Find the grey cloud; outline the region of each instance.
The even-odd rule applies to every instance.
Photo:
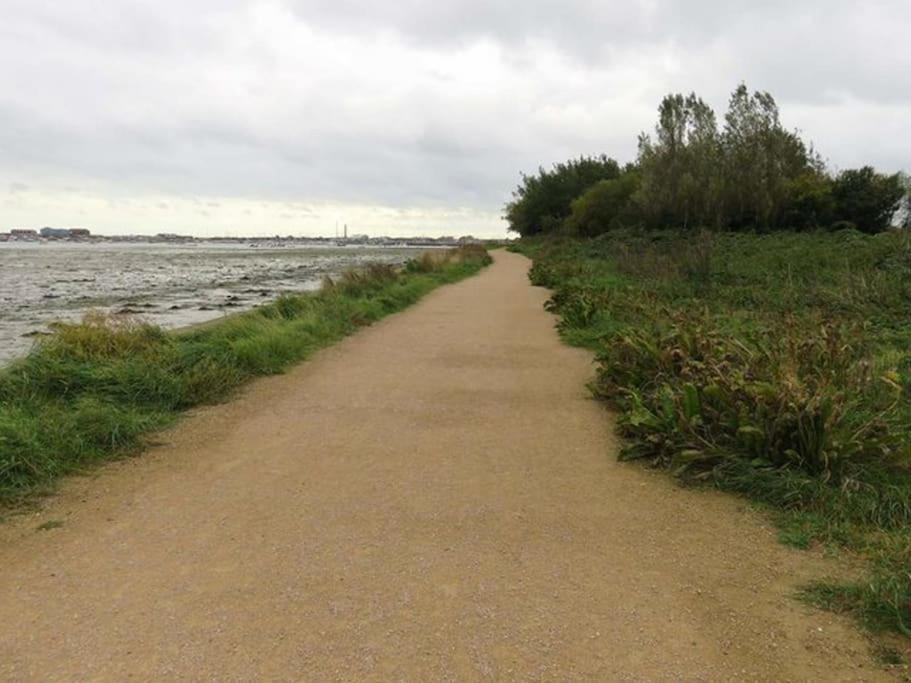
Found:
[[[840,91],[882,101],[907,98],[911,84],[911,51],[896,49],[906,41],[907,28],[911,23],[911,6],[904,0],[874,0],[864,3],[842,0],[795,2],[788,0],[733,0],[729,1],[629,0],[624,2],[591,0],[532,0],[518,5],[510,0],[420,0],[408,3],[380,3],[369,0],[296,0],[293,7],[303,20],[334,30],[356,30],[367,33],[392,33],[422,46],[457,46],[482,38],[518,49],[540,41],[582,61],[582,69],[615,64],[639,48],[666,47],[683,68],[692,57],[717,55],[716,72],[733,72],[734,83],[751,75],[781,95],[801,99],[832,97]],[[734,84],[724,82],[721,86],[729,91]]]
[[[911,14],[907,1],[783,0],[714,2],[554,0],[449,0],[398,2],[367,0],[194,0],[137,0],[61,3],[50,0],[6,0],[0,31],[0,178],[33,187],[73,184],[105,187],[119,198],[143,193],[311,202],[363,202],[399,208],[462,206],[495,212],[522,171],[583,153],[608,153],[626,161],[634,154],[636,133],[652,126],[656,104],[664,92],[697,90],[721,110],[730,90],[741,80],[777,96],[786,125],[801,127],[835,166],[867,161],[895,168],[911,157],[908,135],[895,135],[911,109],[911,51],[901,49]],[[863,136],[844,128],[863,121]]]

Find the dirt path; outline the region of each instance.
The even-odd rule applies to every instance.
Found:
[[[436,291],[420,304],[333,347],[284,376],[256,382],[238,401],[197,412],[144,457],[104,468],[96,477],[71,480],[42,513],[0,527],[0,680],[102,679],[313,680],[795,680],[876,680],[887,677],[869,657],[867,642],[846,620],[806,608],[788,597],[800,581],[826,571],[819,558],[778,546],[772,529],[735,498],[681,490],[663,476],[617,462],[609,417],[583,387],[592,372],[590,355],[560,344],[542,304],[547,293],[527,285],[525,258],[500,252],[493,266],[476,278]],[[38,532],[40,522],[62,520],[60,527]]]

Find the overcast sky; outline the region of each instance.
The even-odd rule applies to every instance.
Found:
[[[103,233],[178,231],[200,234],[332,234],[338,220],[355,232],[500,235],[506,230],[498,215],[521,171],[582,154],[606,153],[623,161],[634,158],[637,133],[654,124],[656,106],[665,92],[697,90],[722,113],[729,93],[741,81],[777,96],[785,126],[801,129],[835,169],[870,163],[888,171],[911,167],[911,1],[737,0],[726,1],[600,0],[385,0],[0,0],[0,230],[21,226],[86,226]]]

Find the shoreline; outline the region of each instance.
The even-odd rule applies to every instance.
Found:
[[[48,490],[59,477],[140,449],[147,435],[171,424],[190,407],[222,401],[253,377],[279,373],[315,352],[392,313],[408,307],[435,288],[473,275],[490,261],[485,249],[458,249],[415,259],[400,270],[388,265],[376,264],[348,271],[314,294],[284,295],[272,303],[175,332],[137,321],[90,315],[83,323],[60,325],[38,350],[0,370],[0,505],[16,507],[36,493]]]
[[[34,338],[47,334],[55,321],[76,322],[86,311],[97,309],[120,315],[142,316],[154,324],[171,329],[222,318],[224,313],[250,309],[274,300],[282,294],[317,289],[322,278],[373,261],[400,264],[423,253],[418,249],[317,247],[251,250],[225,246],[97,245],[63,244],[0,248],[0,364],[27,353]]]

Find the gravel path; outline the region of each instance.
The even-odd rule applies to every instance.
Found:
[[[528,285],[524,257],[498,251],[495,264],[475,278],[436,291],[419,304],[330,348],[283,376],[257,381],[232,403],[195,412],[142,457],[104,467],[92,477],[72,479],[39,512],[0,526],[0,679],[204,680],[542,680],[653,681],[676,680],[880,680],[888,677],[871,658],[867,641],[846,619],[809,609],[789,597],[800,582],[835,570],[817,555],[786,549],[766,522],[734,497],[683,490],[663,475],[618,462],[610,417],[585,391],[592,370],[590,354],[561,345],[542,306],[547,293]],[[37,530],[39,523],[60,521],[58,528]]]

